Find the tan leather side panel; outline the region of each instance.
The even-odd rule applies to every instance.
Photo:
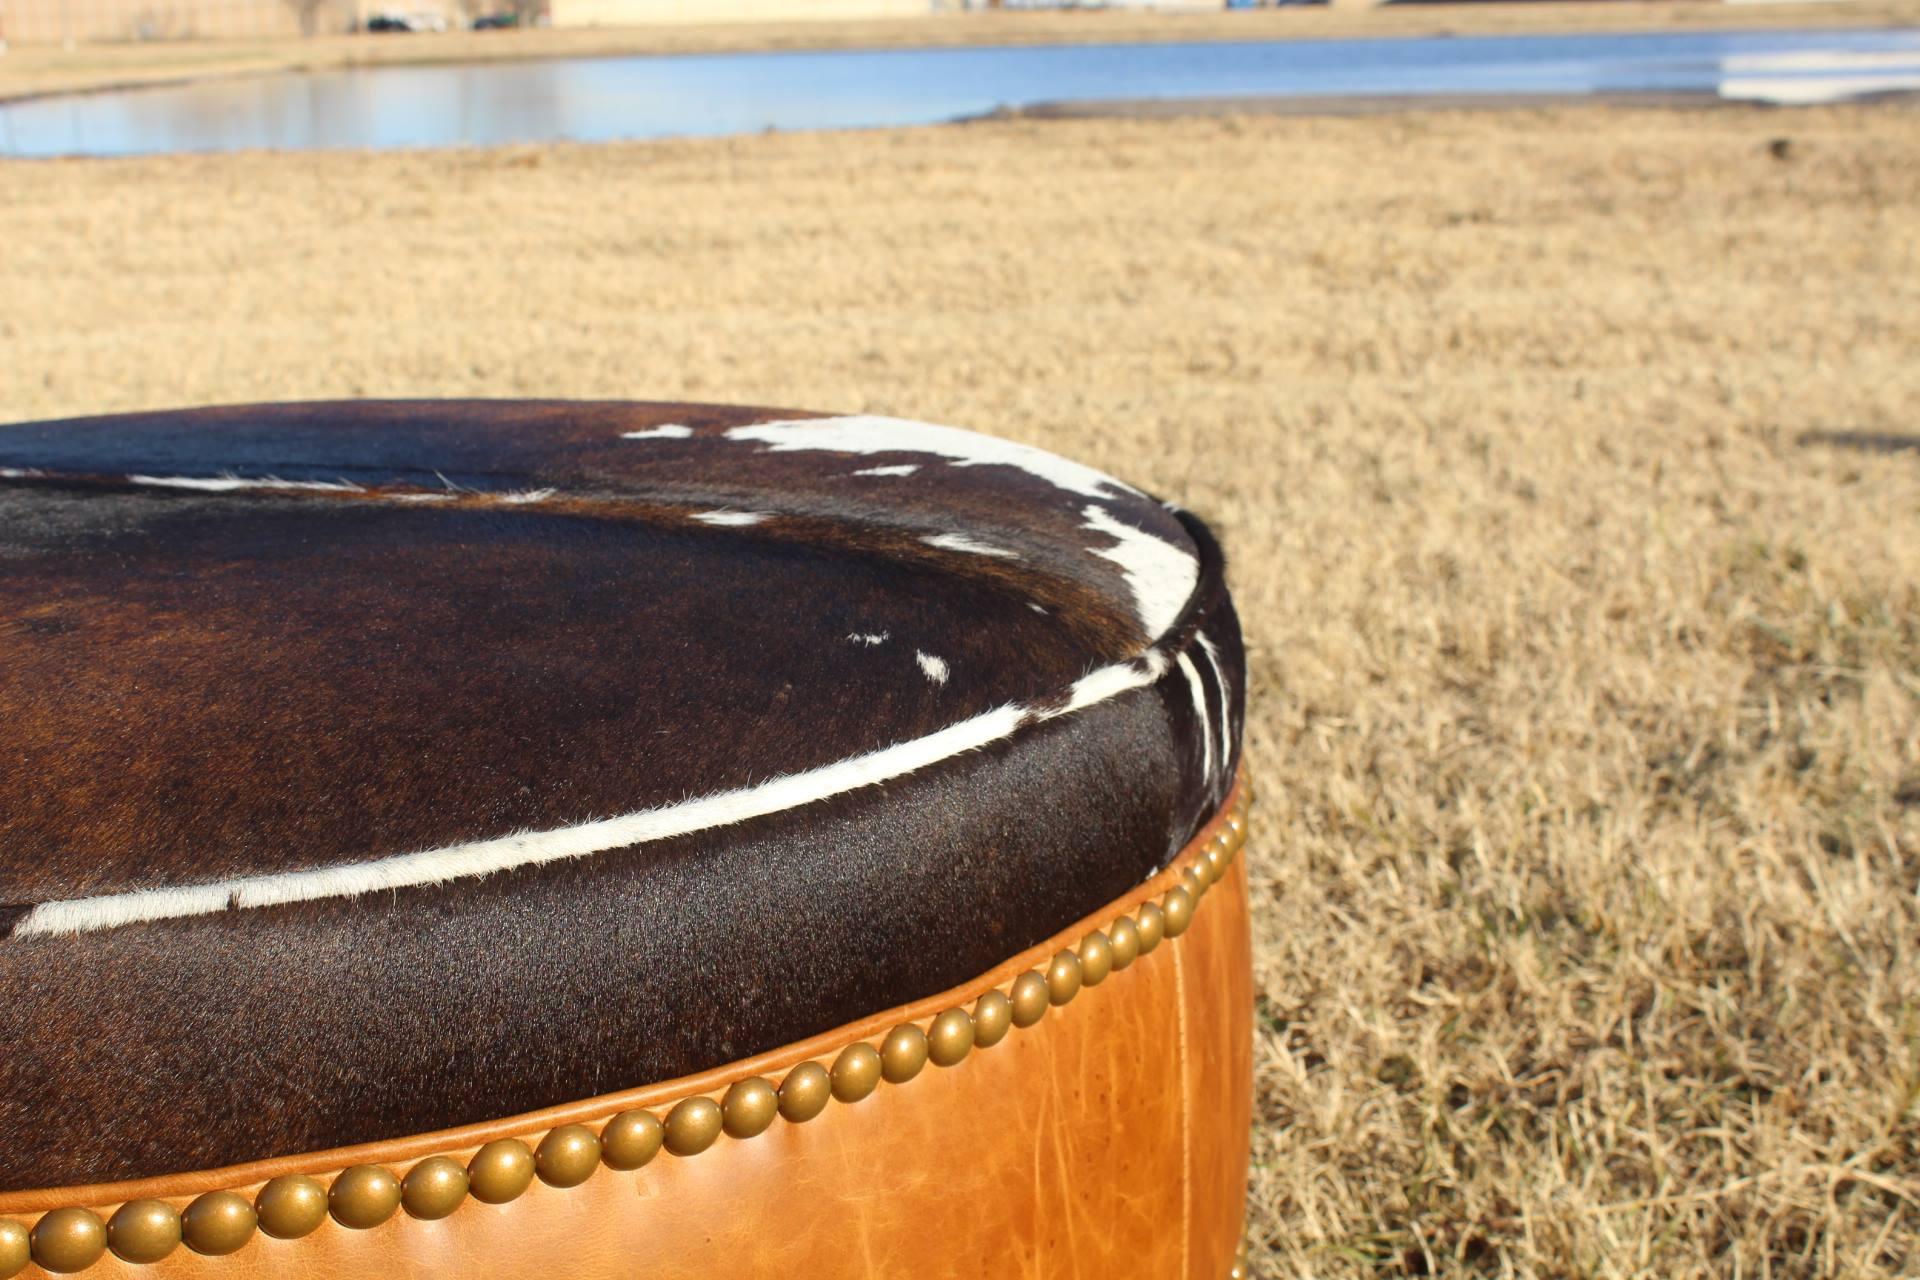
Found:
[[[439,1223],[396,1217],[370,1231],[350,1231],[330,1221],[300,1241],[257,1237],[232,1257],[206,1258],[178,1249],[161,1264],[133,1268],[108,1255],[88,1277],[289,1277],[636,1278],[663,1280],[937,1277],[1224,1277],[1239,1241],[1248,1151],[1251,991],[1244,875],[1238,860],[1203,902],[1188,932],[1047,1015],[1045,1022],[945,1070],[929,1065],[917,1079],[743,1142],[723,1137],[713,1149],[687,1160],[663,1154],[637,1173],[599,1169],[585,1185],[561,1191],[538,1184],[506,1206],[469,1202]]]
[[[1173,953],[1181,965],[1187,1011],[1188,1111],[1192,1126],[1191,1214],[1194,1248],[1188,1273],[1197,1280],[1218,1280],[1226,1275],[1242,1239],[1251,1143],[1253,1046],[1252,952],[1244,859],[1237,859],[1203,902],[1192,929]]]

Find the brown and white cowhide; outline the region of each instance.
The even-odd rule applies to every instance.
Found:
[[[1117,896],[1161,866],[1226,794],[1244,719],[1243,652],[1218,549],[1200,522],[1090,468],[1010,441],[900,420],[659,404],[422,402],[253,406],[0,427],[0,1191],[158,1174],[436,1129],[672,1077],[761,1051],[962,982]]]

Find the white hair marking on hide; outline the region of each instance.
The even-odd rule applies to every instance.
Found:
[[[856,470],[849,474],[857,476],[886,477],[904,477],[917,472],[920,468],[918,464],[900,464],[896,465],[885,465]]]
[[[230,474],[208,477],[135,475],[127,475],[127,482],[137,485],[207,492],[233,492],[253,490],[342,493],[365,493],[364,487],[347,481],[291,481],[275,477],[247,478]]]
[[[622,433],[622,438],[632,440],[661,439],[686,439],[694,434],[692,428],[679,424],[664,424],[653,428]]]
[[[434,884],[593,855],[761,817],[890,780],[1010,736],[1027,716],[1021,707],[1009,704],[957,723],[928,736],[754,786],[575,826],[523,833],[349,865],[250,877],[183,889],[145,890],[38,905],[16,924],[12,937],[73,933],[173,917],[359,895]]]
[[[847,638],[851,642],[868,647],[875,647],[887,641],[890,637],[890,632],[882,631],[877,633],[850,633]]]
[[[1000,465],[1013,467],[1079,496],[1104,499],[1125,495],[1142,496],[1139,491],[1105,473],[1035,447],[956,428],[886,417],[861,415],[821,419],[771,422],[727,429],[725,438],[766,444],[774,452],[811,450],[861,454],[922,453],[945,458],[954,466]]]
[[[1231,759],[1233,735],[1231,690],[1224,673],[1216,647],[1204,631],[1196,632],[1197,641],[1213,670],[1220,693],[1221,706],[1220,727],[1220,742],[1222,766],[1226,766]]]
[[[1198,584],[1199,566],[1197,558],[1172,543],[1117,520],[1101,507],[1090,505],[1083,509],[1084,527],[1116,538],[1116,546],[1090,549],[1094,554],[1117,564],[1134,595],[1137,615],[1147,636],[1163,635],[1178,617]]]
[[[695,513],[692,519],[709,525],[734,527],[755,525],[764,521],[769,517],[762,513],[738,511],[721,509]]]
[[[942,659],[916,649],[915,659],[918,666],[930,681],[936,685],[942,686],[947,683],[950,673],[949,665]]]
[[[1183,652],[1177,658],[1177,665],[1185,675],[1199,726],[1199,735],[1203,750],[1203,777],[1210,784],[1214,776],[1211,715],[1207,706],[1209,699],[1198,672],[1187,654]]]
[[[941,549],[986,556],[1019,559],[1019,553],[979,541],[962,534],[949,533],[945,534],[925,536],[920,539],[924,544]]]
[[[229,472],[211,476],[160,476],[135,474],[124,477],[128,483],[141,486],[210,493],[267,492],[312,492],[363,497],[409,503],[445,502],[465,499],[509,505],[536,505],[552,500],[561,491],[552,487],[499,491],[477,490],[460,486],[442,476],[445,490],[426,492],[395,491],[368,487],[349,481],[295,481],[272,476],[248,477]]]
[[[1038,713],[1038,719],[1052,719],[1079,711],[1134,689],[1149,686],[1165,674],[1169,664],[1166,655],[1157,649],[1151,649],[1137,659],[1096,669],[1075,682],[1065,703],[1061,706]]]

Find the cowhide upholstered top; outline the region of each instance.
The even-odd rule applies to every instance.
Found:
[[[1237,760],[1245,665],[1219,553],[1200,522],[1084,465],[984,435],[900,421],[707,406],[541,402],[401,402],[238,407],[0,427],[0,1191],[159,1174],[418,1132],[532,1109],[712,1067],[953,986],[1056,931],[1157,870],[1222,798]]]

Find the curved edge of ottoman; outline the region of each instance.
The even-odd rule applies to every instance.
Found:
[[[1062,1277],[1122,1266],[1136,1274],[1212,1280],[1239,1273],[1252,1109],[1252,972],[1243,848],[1252,793],[1243,771],[1222,807],[1164,871],[1067,929],[959,988],[709,1072],[459,1129],[158,1179],[0,1194],[0,1275],[84,1272],[90,1277],[418,1276],[878,1277],[1001,1274]]]

